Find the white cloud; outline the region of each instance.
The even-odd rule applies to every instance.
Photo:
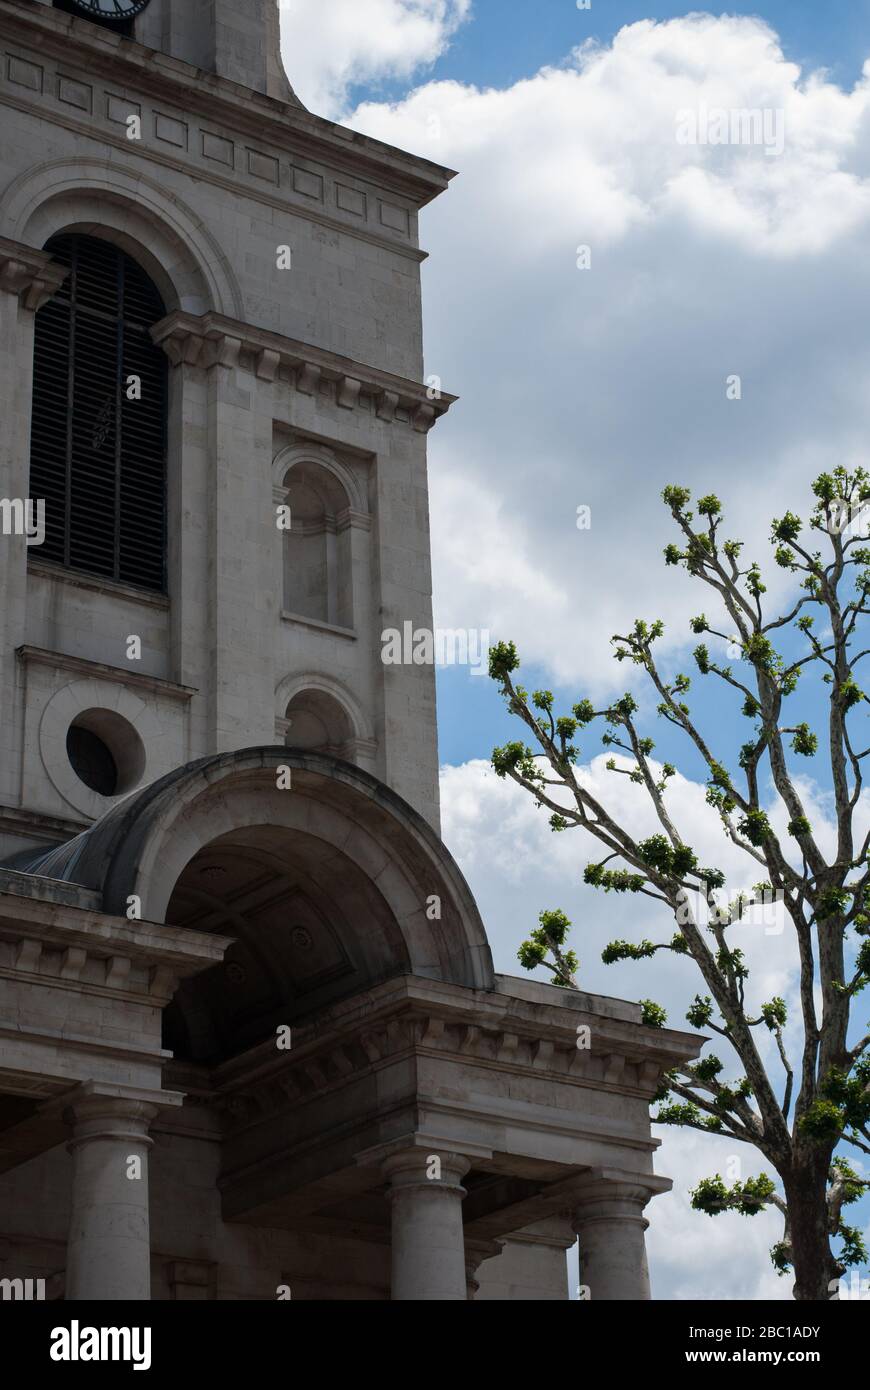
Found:
[[[485,761],[479,760],[441,770],[443,836],[469,881],[486,924],[497,970],[512,976],[524,974],[515,957],[520,942],[536,924],[540,909],[562,907],[573,923],[572,944],[580,955],[580,986],[594,993],[627,998],[651,997],[666,1007],[671,1027],[688,1029],[684,1013],[695,994],[708,992],[693,962],[673,955],[607,966],[601,962],[602,947],[612,939],[667,941],[674,935],[674,922],[667,909],[637,895],[606,896],[582,883],[583,865],[601,856],[593,839],[579,831],[551,832],[547,812],[536,810],[531,798],[511,781],[498,779]],[[712,1218],[691,1209],[689,1193],[701,1178],[719,1172],[729,1183],[771,1168],[755,1150],[715,1136],[661,1126],[657,1171],[674,1179],[673,1193],[650,1204],[650,1256],[655,1297],[673,1299],[781,1299],[791,1297],[791,1279],[778,1277],[769,1259],[769,1249],[782,1235],[781,1218],[773,1211],[749,1219],[728,1213]],[[746,1008],[757,1015],[758,1005],[779,994],[786,1000],[795,1028],[786,1032],[786,1049],[798,1056],[798,961],[791,928],[776,932],[776,920],[764,915],[729,931],[729,943],[743,949],[750,972]],[[667,801],[674,821],[703,863],[719,865],[728,876],[728,892],[750,886],[758,873],[740,850],[724,837],[715,812],[706,804],[704,788],[678,775],[671,784]],[[582,769],[589,786],[621,825],[637,839],[655,830],[644,790],[606,769],[603,755]],[[764,1028],[755,1035],[770,1076],[781,1091],[783,1077],[773,1039]],[[807,783],[802,788],[821,838],[831,833],[825,818],[825,800]],[[724,1040],[713,1037],[712,1048],[725,1064],[724,1076],[735,1081],[743,1070]],[[737,1157],[742,1167],[733,1173],[728,1165]],[[535,976],[550,979],[543,967]]]
[[[487,927],[497,968],[509,974],[521,974],[515,952],[543,908],[562,907],[573,922],[584,986],[594,992],[633,998],[646,993],[667,1007],[673,1026],[682,1027],[686,1007],[697,990],[706,991],[693,963],[677,956],[659,956],[656,961],[605,966],[600,959],[602,948],[613,939],[668,941],[676,929],[667,908],[639,895],[606,895],[582,882],[585,863],[605,857],[606,850],[581,830],[550,831],[548,811],[536,809],[531,797],[509,779],[499,779],[484,760],[474,760],[460,766],[441,768],[442,835],[471,882]],[[670,783],[667,799],[673,821],[702,864],[719,867],[726,874],[728,894],[749,889],[762,870],[723,834],[716,812],[706,804],[706,788],[677,774]],[[731,944],[742,949],[752,972],[751,1008],[777,994],[795,997],[797,961],[789,929],[779,913],[764,911],[731,928]],[[584,782],[628,833],[638,840],[660,830],[643,789],[607,769],[603,753],[579,770]],[[820,804],[815,825],[824,833]],[[541,969],[540,979],[551,978]]]
[[[778,1213],[768,1210],[750,1218],[728,1212],[711,1217],[692,1210],[690,1192],[700,1177],[731,1171],[728,1166],[734,1159],[722,1142],[695,1132],[663,1129],[657,1135],[664,1143],[656,1165],[673,1180],[672,1192],[657,1197],[644,1209],[649,1226],[646,1236],[652,1296],[656,1301],[791,1301],[792,1278],[778,1276],[769,1258],[770,1249],[782,1236],[782,1220]],[[742,1147],[740,1176],[751,1177],[764,1170],[763,1159]],[[576,1245],[568,1256],[569,1286],[572,1296],[578,1283],[578,1257]]]
[[[325,0],[281,0],[283,60],[298,96],[312,112],[337,119],[343,113],[349,88],[357,84],[374,84],[387,79],[409,79],[420,67],[431,64],[444,50],[451,35],[468,15],[471,0]]]
[[[870,357],[863,307],[870,285],[870,68],[850,93],[785,61],[773,30],[757,19],[693,15],[663,23],[646,21],[624,28],[609,47],[588,46],[505,90],[481,90],[455,82],[428,82],[396,104],[366,102],[349,118],[352,125],[461,171],[448,192],[423,214],[427,366],[462,398],[430,438],[437,619],[445,627],[479,627],[519,639],[523,656],[594,692],[615,679],[608,639],[638,615],[661,615],[682,642],[685,617],[701,608],[696,585],[662,566],[661,550],[673,533],[658,492],[673,480],[722,493],[733,528],[765,556],[769,517],[802,504],[804,482],[816,470],[866,458],[870,407],[866,386]],[[781,157],[744,145],[681,145],[675,137],[678,112],[700,107],[783,112],[785,144]],[[725,401],[726,376],[742,376],[743,400]],[[592,529],[577,530],[576,508],[592,507]],[[591,246],[592,269],[575,268],[579,245]],[[782,593],[785,577],[774,570],[771,599]]]
[[[783,1237],[782,1217],[773,1209],[748,1217],[726,1212],[712,1217],[691,1209],[690,1193],[700,1178],[720,1173],[727,1182],[745,1179],[764,1171],[775,1177],[761,1155],[744,1145],[736,1145],[692,1131],[676,1131],[658,1126],[653,1132],[664,1141],[656,1165],[673,1180],[672,1192],[651,1202],[645,1213],[650,1223],[647,1238],[653,1297],[677,1300],[791,1300],[793,1279],[789,1276],[778,1276],[768,1256],[771,1247]],[[728,1166],[739,1161],[739,1169]]]

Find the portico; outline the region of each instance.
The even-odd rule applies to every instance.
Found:
[[[200,1296],[273,1297],[283,1283],[298,1297],[340,1297],[351,1267],[358,1296],[451,1301],[481,1296],[535,1230],[555,1269],[576,1231],[592,1299],[648,1298],[643,1206],[670,1184],[653,1173],[648,1103],[662,1073],[693,1049],[688,1036],[640,1025],[638,1007],[494,974],[476,908],[458,869],[424,820],[366,773],[321,755],[258,748],[201,761],[131,798],[69,846],[4,877],[0,911],[0,995],[5,1007],[0,1218],[8,1226],[18,1185],[42,1163],[55,1170],[49,1241],[64,1260],[67,1299],[145,1299],[183,1266]],[[189,1199],[185,1176],[193,1166],[206,1225],[185,1232],[172,1217]],[[230,1249],[251,1244],[274,1251],[241,1287]],[[57,1048],[57,1020],[64,1012],[77,1018]],[[292,790],[276,791],[277,769],[292,770]],[[144,917],[133,922],[117,910],[137,899]],[[440,917],[431,922],[417,904],[440,899]],[[125,1027],[106,1028],[106,1000]],[[291,1029],[291,1048],[276,1046],[281,1027]],[[590,1048],[576,1046],[583,1025],[590,1029]]]

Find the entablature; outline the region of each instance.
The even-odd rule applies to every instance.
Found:
[[[153,340],[164,348],[173,366],[187,365],[202,368],[246,366],[265,382],[283,378],[304,395],[317,396],[324,385],[332,389],[335,405],[351,411],[359,406],[361,397],[369,397],[380,420],[399,423],[404,417],[416,431],[426,433],[458,398],[439,391],[435,397],[426,385],[378,369],[321,348],[211,312],[199,316],[174,310],[152,329]]]

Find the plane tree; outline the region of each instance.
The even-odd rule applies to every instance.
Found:
[[[662,621],[641,621],[612,639],[615,658],[637,670],[632,690],[600,708],[584,697],[561,713],[550,690],[526,691],[517,679],[521,661],[513,642],[500,642],[489,651],[490,673],[528,736],[493,750],[493,770],[521,786],[547,812],[554,833],[582,830],[599,847],[584,868],[584,882],[601,891],[652,901],[661,939],[615,940],[602,952],[605,963],[676,955],[693,961],[701,980],[685,1018],[713,1038],[698,1060],[668,1074],[656,1101],[655,1121],[714,1134],[758,1149],[768,1165],[759,1176],[728,1183],[718,1174],[702,1179],[691,1195],[694,1208],[711,1215],[734,1210],[749,1216],[774,1206],[783,1216],[782,1236],[770,1253],[777,1270],[793,1273],[795,1299],[829,1300],[847,1268],[866,1263],[867,1251],[846,1210],[870,1188],[854,1165],[855,1154],[870,1155],[870,1035],[849,1023],[857,997],[870,980],[870,823],[863,798],[867,702],[860,671],[870,652],[870,549],[863,537],[870,512],[870,481],[865,471],[840,468],[816,478],[806,518],[788,511],[771,523],[772,559],[791,576],[786,611],[770,612],[761,566],[745,559],[743,542],[726,537],[722,505],[712,494],[693,503],[688,488],[670,485],[662,495],[677,532],[663,557],[706,591],[705,612],[691,620],[699,680],[720,683],[746,723],[742,745],[723,749],[722,720],[710,731],[692,679],[659,657]],[[702,767],[710,809],[745,866],[738,883],[715,864],[702,863],[673,805],[675,763],[659,760],[639,700],[645,682],[671,747],[685,746],[691,766]],[[772,896],[784,916],[793,955],[782,995],[759,998],[736,929]],[[561,909],[545,910],[517,954],[524,968],[547,968],[558,986],[577,989],[578,955],[568,944],[572,925]],[[647,801],[650,835],[633,836],[583,766],[585,738],[600,731],[609,774],[630,778]],[[809,759],[815,781],[830,799],[834,827],[814,825],[807,793]],[[664,1026],[665,1010],[645,999],[642,1018],[651,1026]],[[819,713],[812,724],[788,712],[799,700]]]

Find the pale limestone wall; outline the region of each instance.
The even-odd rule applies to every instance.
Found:
[[[481,1264],[476,1275],[479,1286],[474,1301],[566,1301],[569,1297],[566,1249],[575,1242],[568,1221],[554,1219],[538,1223],[508,1238],[500,1255]]]
[[[425,425],[416,427],[406,405],[384,410],[368,389],[345,391],[325,378],[303,390],[293,371],[264,372],[247,351],[210,367],[186,364],[170,368],[169,605],[107,584],[49,577],[17,538],[4,538],[1,576],[6,607],[0,655],[0,806],[54,819],[25,828],[9,811],[0,813],[0,854],[69,832],[108,808],[101,797],[72,795],[48,771],[38,729],[45,706],[80,679],[97,680],[110,708],[129,673],[165,681],[165,688],[137,692],[148,742],[145,782],[178,763],[211,751],[282,741],[283,693],[304,675],[330,681],[355,725],[356,760],[386,781],[437,825],[437,761],[433,669],[380,664],[380,633],[384,627],[432,627]],[[313,346],[334,360],[420,383],[423,374],[417,220],[420,186],[422,164],[317,119],[235,87],[198,89],[177,32],[189,25],[190,7],[149,6],[147,42],[176,55],[167,57],[124,43],[130,66],[117,63],[116,37],[53,11],[44,16],[52,31],[29,31],[18,10],[0,0],[0,28],[9,57],[0,75],[0,238],[38,249],[60,229],[97,227],[137,257],[160,286],[169,309],[216,314]],[[280,536],[276,533],[274,459],[281,450],[306,436],[351,463],[363,501],[353,532],[353,634],[319,629],[282,616]],[[16,405],[3,422],[4,494],[26,497],[33,315],[15,296],[0,292],[0,385]],[[243,58],[258,8],[233,4],[220,11],[214,69]],[[14,653],[22,646],[96,664],[89,673],[26,664]],[[126,638],[142,638],[142,660],[127,662]],[[276,247],[292,247],[292,270],[277,270]],[[126,117],[141,117],[142,140],[127,140]]]
[[[132,589],[125,593],[122,586],[104,585],[99,578],[70,572],[62,577],[50,566],[40,570],[38,560],[32,558],[27,589],[26,635],[31,645],[117,666],[126,662],[127,635],[135,632],[142,638],[142,656],[135,669],[139,673],[168,680],[172,679],[169,600],[160,595],[152,595]]]
[[[332,125],[300,109],[277,65],[276,6],[269,0],[153,0],[137,29],[147,49],[40,6],[0,1],[0,391],[1,493],[27,496],[33,319],[52,281],[40,249],[59,230],[100,231],[136,257],[161,288],[168,312],[160,332],[170,363],[168,600],[53,572],[15,537],[0,544],[0,853],[69,838],[117,805],[80,784],[64,755],[69,721],[94,708],[125,721],[144,753],[124,793],[206,754],[281,741],[288,702],[307,689],[337,700],[351,724],[350,754],[438,825],[433,669],[380,663],[381,629],[432,626],[425,432],[444,407],[424,395],[417,211],[444,187],[449,173]],[[45,1276],[61,1287],[66,1266],[92,1280],[96,1261],[66,1250],[74,1169],[77,1211],[97,1212],[91,1227],[113,1224],[94,1200],[93,1163],[70,1157],[60,1138],[96,1123],[99,1141],[126,1155],[126,1116],[151,1125],[151,1259],[154,1296],[272,1299],[282,1283],[298,1298],[386,1298],[391,1288],[387,1183],[409,1177],[393,1289],[423,1288],[441,1298],[432,1252],[448,1255],[451,1298],[464,1261],[538,1215],[478,1270],[481,1298],[565,1298],[565,1203],[611,1240],[594,1203],[618,1201],[639,1232],[642,1204],[668,1184],[653,1177],[647,1102],[662,1068],[689,1053],[679,1035],[638,1036],[637,1010],[613,1001],[567,1000],[546,986],[493,980],[482,925],[459,877],[412,823],[385,824],[384,791],[337,773],[318,804],[319,764],[294,757],[294,798],[245,766],[237,797],[222,798],[211,768],[207,804],[127,866],[145,902],[145,921],[128,922],[118,882],[108,908],[98,892],[9,872],[2,876],[0,939],[6,1119],[0,1161],[19,1165],[0,1176],[0,1277]],[[257,824],[303,831],[359,860],[368,889],[348,916],[356,946],[376,960],[382,925],[367,891],[374,882],[421,979],[399,975],[362,997],[317,1012],[312,1036],[285,1057],[237,1059],[219,1085],[220,1114],[181,1098],[197,1077],[162,1077],[161,1014],[182,978],[220,958],[230,938],[152,924],[196,847],[228,829]],[[321,466],[344,488],[329,532],[348,559],[334,622],[304,622],[285,607],[283,542],[273,515],[293,466]],[[422,1154],[449,1141],[451,1240],[430,1217],[443,1197],[416,1180]],[[99,1279],[147,1287],[148,1246],[125,1250],[115,1231],[117,1266]],[[491,1210],[470,1180],[468,1250],[458,1222],[459,1177],[496,1179]],[[599,1010],[594,1055],[578,1058],[571,1006]],[[422,900],[443,873],[448,912],[438,934],[423,916]],[[628,1263],[641,1289],[642,1237],[635,1236]],[[258,1079],[262,1059],[291,1089]],[[533,1184],[516,1210],[510,1178]],[[278,270],[276,249],[292,247],[292,270]],[[372,1240],[334,1235],[359,1221]],[[129,636],[142,639],[142,660],[126,659]],[[128,116],[141,119],[141,140],[127,140]],[[414,991],[414,1019],[403,1008],[402,990]]]
[[[139,42],[174,55],[209,71],[216,71],[232,80],[282,99],[294,99],[279,56],[278,0],[153,0],[145,12],[135,20],[134,33]],[[267,46],[262,43],[263,31],[269,36]]]
[[[6,44],[13,58],[0,85],[4,102],[0,173],[4,190],[2,235],[28,241],[28,232],[44,239],[65,225],[82,196],[113,188],[131,204],[114,215],[161,265],[149,266],[169,297],[175,285],[182,306],[198,313],[206,307],[408,378],[422,379],[423,367],[417,212],[410,199],[352,171],[357,140],[348,132],[347,169],[287,150],[293,143],[293,117],[263,125],[261,139],[242,129],[261,114],[237,102],[204,115],[149,95],[149,71],[127,84],[101,72],[101,47],[114,41],[97,30],[86,51],[56,58],[21,41]],[[148,222],[162,218],[175,243],[173,255],[158,247]],[[125,122],[133,114],[142,118],[142,140],[128,140]],[[276,247],[290,245],[293,269],[277,269]],[[191,98],[191,77],[173,94],[176,103]],[[341,128],[317,121],[330,132]]]

